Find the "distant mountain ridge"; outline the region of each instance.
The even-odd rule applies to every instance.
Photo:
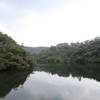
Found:
[[[41,51],[49,49],[49,47],[34,47],[22,46],[24,49],[32,53],[33,54],[39,54]]]

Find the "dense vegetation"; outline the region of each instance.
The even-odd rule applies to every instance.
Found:
[[[82,42],[83,43],[73,43],[69,44],[65,43],[59,44],[55,46],[51,46],[48,50],[45,50],[41,51],[38,55],[38,62],[41,63],[73,63],[71,62],[80,63],[100,63],[100,38],[98,37],[99,38],[95,38],[94,40]]]
[[[33,67],[35,63],[34,60],[33,56],[28,52],[25,51],[22,47],[17,44],[16,43],[15,41],[8,36],[4,34],[3,35],[0,31],[0,70],[5,70],[19,68],[26,68]]]

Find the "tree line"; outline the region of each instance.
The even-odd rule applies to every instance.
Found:
[[[62,43],[55,46],[51,46],[49,49],[41,51],[37,56],[37,62],[40,63],[83,63],[81,64],[85,63],[83,64],[92,63],[100,63],[100,38],[98,37],[94,39],[89,41],[89,40],[79,43],[80,42],[74,43],[69,43],[71,44],[66,43]]]
[[[35,61],[33,55],[30,53],[26,51],[19,45],[10,37],[8,35],[4,34],[1,32],[0,33],[0,70],[6,70],[20,68],[29,68],[34,66],[35,65]]]

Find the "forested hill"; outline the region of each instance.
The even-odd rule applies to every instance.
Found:
[[[22,47],[33,54],[37,54],[44,50],[47,50],[49,48],[47,47],[34,47],[22,46]]]
[[[100,37],[95,38],[94,40],[86,41],[79,43],[73,43],[69,44],[65,43],[59,44],[55,46],[52,46],[47,50],[40,52],[38,56],[38,62],[41,63],[73,63],[71,62],[80,63],[100,63]]]
[[[5,34],[2,34],[0,31],[0,70],[17,69],[15,68],[26,68],[33,67],[35,63],[34,60],[33,56],[28,52],[25,51],[22,47],[17,44],[16,43],[14,40]]]

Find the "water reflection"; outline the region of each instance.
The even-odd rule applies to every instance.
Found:
[[[88,69],[92,66],[88,65],[87,66],[81,65],[74,65],[73,69],[71,65],[44,65],[42,66],[38,66],[36,69],[38,68],[38,71],[34,71],[32,74],[32,71],[8,72],[4,73],[0,73],[0,100],[99,100],[100,98],[100,73],[99,68],[96,72],[95,68],[93,71],[92,69],[90,70]],[[86,69],[82,70],[83,66]],[[97,66],[96,64],[95,66]]]
[[[100,81],[100,65],[98,64],[93,65],[93,64],[86,65],[72,64],[66,64],[68,65],[65,64],[61,65],[63,64],[59,64],[53,65],[55,64],[51,64],[47,65],[40,65],[36,68],[37,69],[35,70],[48,72],[54,74],[58,74],[60,76],[68,77],[70,75],[74,76],[72,77],[76,77],[80,80],[78,81],[81,81],[81,77],[94,79],[95,80]]]
[[[26,71],[12,71],[4,72],[0,72],[0,97],[4,97],[13,89],[15,89],[16,91],[17,87],[21,86],[20,85],[22,86],[26,80],[28,76],[32,71],[33,70],[28,70]]]
[[[16,90],[18,91],[12,90],[5,98],[1,99],[0,100],[99,100],[100,96],[99,94],[100,92],[100,83],[94,80],[91,80],[86,78],[82,78],[82,80],[80,81],[76,78],[71,76],[67,77],[59,77],[57,74],[53,75],[49,73],[43,72],[36,72],[38,71],[34,72],[34,74],[31,74],[27,81],[24,84],[23,88],[20,87]]]

